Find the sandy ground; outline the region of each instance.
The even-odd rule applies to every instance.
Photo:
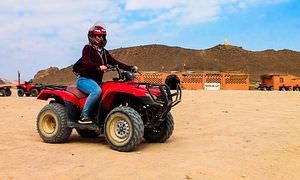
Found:
[[[143,143],[134,152],[123,153],[112,150],[105,141],[104,137],[93,139],[85,139],[78,136],[74,130],[68,142],[64,144],[47,144],[41,140],[36,130],[36,117],[39,111],[47,102],[37,100],[31,97],[20,98],[15,96],[15,91],[12,97],[0,97],[0,179],[121,179],[253,179],[299,179],[300,175],[300,92],[270,92],[248,91],[183,91],[183,103],[175,107],[172,111],[175,121],[175,130],[170,139],[165,144],[153,144]]]

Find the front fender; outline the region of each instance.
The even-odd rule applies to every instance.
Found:
[[[146,93],[146,91],[135,87],[136,86],[119,86],[117,87],[113,87],[106,90],[103,94],[101,98],[102,103],[102,107],[106,109],[110,109],[110,107],[113,102],[115,96],[120,93],[125,95],[138,97],[141,96],[147,96]]]
[[[102,103],[102,107],[105,109],[110,109],[117,94],[122,94],[122,96],[126,96],[131,97],[129,96],[136,98],[142,103],[145,105],[154,106],[160,106],[160,104],[155,103],[148,94],[148,92],[143,89],[134,87],[130,86],[132,87],[121,88],[119,87],[107,89],[103,94],[101,98]]]

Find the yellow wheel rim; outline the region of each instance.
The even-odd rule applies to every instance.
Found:
[[[58,129],[58,121],[57,117],[55,113],[51,111],[46,111],[41,117],[41,118],[39,122],[40,129],[43,134],[47,136],[54,134]]]
[[[132,136],[132,124],[129,118],[125,115],[121,113],[115,113],[109,117],[106,128],[108,137],[112,142],[114,144],[119,146],[122,145],[126,144],[130,139]]]

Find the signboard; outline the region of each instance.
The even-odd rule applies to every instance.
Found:
[[[220,90],[221,86],[221,84],[219,83],[205,83],[204,85],[204,89],[207,90]]]

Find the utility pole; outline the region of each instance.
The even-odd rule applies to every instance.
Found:
[[[18,85],[20,85],[20,72],[18,70]]]

